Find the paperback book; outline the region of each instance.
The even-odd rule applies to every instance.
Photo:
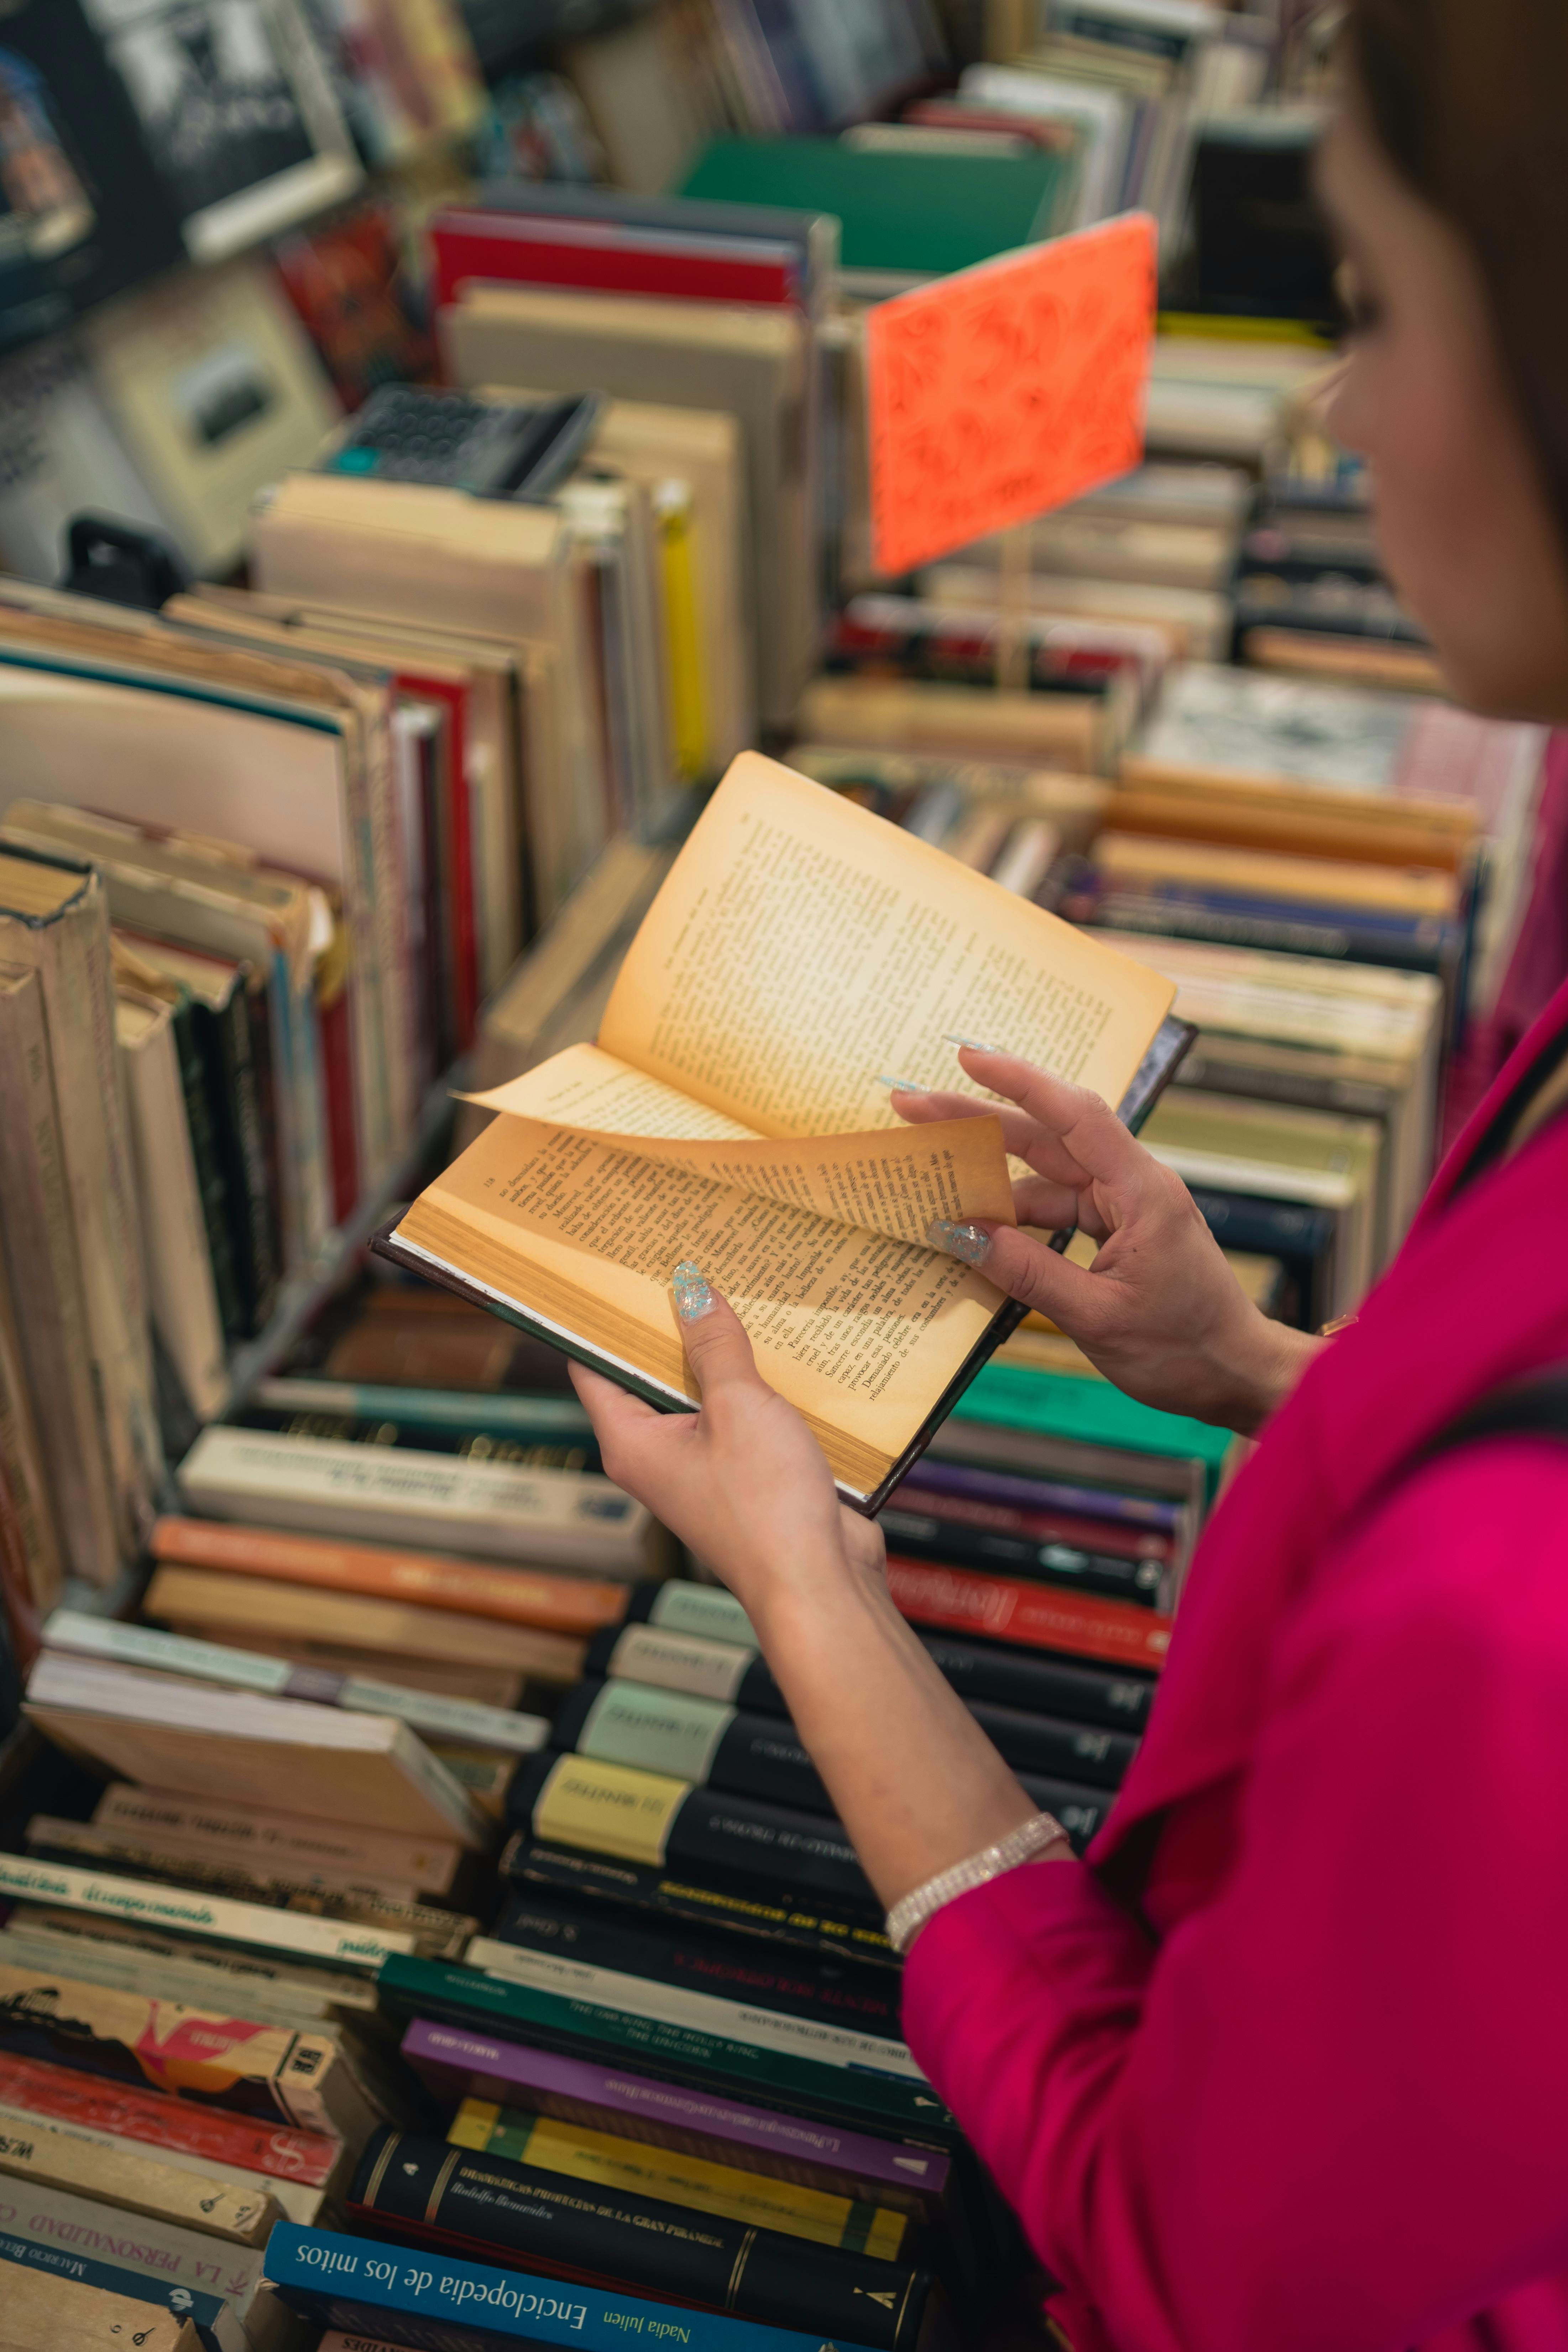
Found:
[[[807,1417],[852,1505],[874,1511],[1021,1312],[941,1244],[944,1226],[980,1216],[1015,1220],[1000,1120],[979,1116],[910,1129],[892,1112],[886,1075],[984,1094],[958,1071],[951,1038],[977,1035],[1059,1070],[1122,1105],[1135,1079],[1156,1092],[1191,1037],[1163,1031],[1174,990],[994,884],[785,768],[742,753],[696,825],[626,954],[595,1046],[577,1046],[475,1101],[499,1117],[374,1245],[384,1255],[548,1339],[667,1411],[691,1410],[696,1396],[668,1288],[676,1263],[691,1259],[739,1306],[764,1373]]]

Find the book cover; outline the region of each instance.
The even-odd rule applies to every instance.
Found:
[[[388,2130],[368,2142],[346,2200],[350,2221],[389,2227],[420,2243],[455,2250],[470,2258],[511,2263],[554,2275],[670,2298],[778,2326],[847,2334],[882,2352],[913,2352],[930,2285],[929,2274],[875,2256],[820,2245],[806,2256],[798,2239],[710,2212],[703,2214],[657,2198],[597,2186],[586,2196],[571,2179],[523,2160]]]
[[[552,1732],[552,1744],[598,1760],[622,1764],[810,1811],[829,1814],[835,1810],[815,1766],[785,1722],[620,1679],[584,1681],[570,1694]]]
[[[193,2317],[221,2352],[264,2352],[263,2345],[252,2345],[246,2319],[255,2305],[264,2259],[259,2250],[226,2242],[172,2223],[132,2215],[64,2191],[33,2184],[14,2205],[0,2231],[0,2256],[32,2267],[65,2268],[67,2274],[83,2275],[75,2265],[97,2266],[145,2280],[162,2306]]]
[[[93,1818],[100,1826],[119,1827],[214,1856],[317,1874],[326,1883],[406,1885],[422,1894],[447,1895],[454,1888],[465,1857],[457,1842],[358,1829],[329,1820],[313,1820],[236,1802],[226,1796],[214,1798],[113,1782],[100,1795]]]
[[[73,2352],[119,2352],[126,2343],[134,2343],[141,2352],[202,2352],[203,2338],[195,2320],[174,2310],[157,2311],[139,2297],[87,2283],[77,2277],[14,2266],[5,2281],[6,2343],[17,2352],[56,2352],[59,2346],[69,2343]]]
[[[468,2101],[489,2130],[524,2112],[606,2132],[637,2144],[692,2154],[710,2161],[807,2187],[826,2185],[853,2202],[923,2213],[945,2194],[952,2169],[947,2155],[910,2139],[882,2137],[733,2100],[716,2091],[701,2090],[453,2026],[416,2019],[404,2035],[403,2054],[440,2098]]]
[[[205,2352],[251,2352],[250,2340],[225,2298],[205,2287],[171,2286],[124,2263],[44,2243],[0,2223],[0,2275],[6,2294],[7,2318],[14,2300],[26,2323],[36,2326],[46,2313],[54,2324],[69,2326],[80,2319],[102,2331],[99,2340],[112,2341],[122,2328],[135,2343],[144,2331],[153,2344],[166,2328],[179,2331],[165,2340],[195,2342]],[[62,2303],[53,2291],[69,2284],[94,2298],[86,2307],[75,2296]]]
[[[672,2321],[669,2307],[451,2257],[434,2263],[426,2256],[353,2235],[304,2231],[284,2223],[274,2231],[266,2254],[267,2276],[284,2303],[331,2326],[361,2332],[390,2327],[410,2352],[507,2352],[521,2340],[582,2347],[582,2352],[618,2352],[628,2339],[679,2328],[692,2352],[822,2352],[822,2332],[777,2328],[727,2315],[684,2313]],[[837,2352],[856,2352],[854,2339],[843,2339]]]

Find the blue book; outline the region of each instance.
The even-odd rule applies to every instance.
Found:
[[[389,2333],[411,2352],[510,2352],[519,2342],[582,2347],[582,2352],[620,2352],[632,2340],[688,2348],[688,2352],[864,2352],[854,2343],[608,2293],[602,2289],[280,2222],[268,2240],[264,2275],[286,2305],[325,2326],[378,2335]]]

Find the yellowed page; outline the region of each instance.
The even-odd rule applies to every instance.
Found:
[[[683,1168],[754,1197],[773,1200],[900,1241],[925,1244],[933,1222],[987,1218],[1014,1223],[1011,1184],[999,1120],[968,1118],[849,1136],[766,1139],[594,1046],[578,1045],[495,1090],[464,1098],[498,1113],[551,1123],[669,1167]]]
[[[994,1286],[953,1258],[822,1219],[799,1207],[755,1200],[694,1172],[656,1164],[564,1128],[500,1116],[404,1216],[397,1237],[610,1357],[676,1397],[695,1397],[668,1285],[677,1263],[693,1258],[738,1309],[764,1374],[811,1422],[841,1482],[859,1494],[870,1491],[906,1446],[1004,1304]]]
[[[687,843],[626,955],[598,1040],[608,1052],[766,1137],[845,1135],[899,1125],[879,1074],[981,1094],[958,1070],[949,1034],[1013,1051],[1119,1102],[1174,996],[1174,985],[841,797],[752,752],[737,758]]]

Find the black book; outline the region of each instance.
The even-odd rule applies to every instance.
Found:
[[[923,1632],[919,1636],[946,1677],[966,1699],[987,1699],[1003,1706],[1133,1732],[1146,1724],[1155,1685],[1154,1679],[1020,1652],[1003,1643],[967,1642]],[[619,1677],[665,1690],[721,1700],[749,1715],[785,1716],[788,1709],[766,1661],[756,1652],[646,1622],[648,1602],[634,1592],[628,1624],[603,1630],[590,1640],[584,1664],[587,1677]]]
[[[1296,1318],[1303,1328],[1316,1328],[1328,1317],[1330,1261],[1335,1238],[1336,1222],[1333,1211],[1314,1206],[1266,1200],[1194,1185],[1191,1195],[1216,1239],[1225,1248],[1280,1258],[1297,1286],[1300,1303]]]
[[[212,1077],[198,1030],[197,1009],[183,989],[173,1019],[188,1128],[220,1322],[226,1338],[237,1338],[249,1327],[237,1265],[234,1230],[235,1216],[225,1164],[220,1155],[212,1097]]]
[[[1056,1542],[1037,1543],[1022,1537],[975,1528],[900,1506],[889,1506],[879,1516],[890,1549],[905,1557],[1016,1576],[1123,1599],[1152,1609],[1158,1607],[1163,1565],[1159,1560],[1126,1559]]]
[[[733,1871],[741,1877],[879,1913],[880,1906],[847,1836],[834,1820],[568,1755],[547,1753],[524,1763],[512,1780],[507,1801],[509,1823],[542,1841],[621,1853],[633,1860],[710,1871]],[[634,1801],[627,1784],[637,1784]]]
[[[584,1681],[570,1692],[554,1723],[553,1742],[562,1748],[678,1777],[707,1786],[812,1812],[830,1813],[835,1810],[816,1768],[784,1716],[743,1710],[618,1678]]]
[[[863,1965],[895,1970],[900,1964],[878,1920],[858,1907],[836,1906],[721,1874],[674,1870],[540,1843],[524,1832],[513,1835],[503,1851],[500,1868],[508,1884],[527,1893],[559,1892],[630,1917],[723,1931],[751,1939],[763,1939],[780,1950],[833,1958],[849,1957]]]
[[[605,1682],[584,1681],[570,1693],[554,1724],[554,1744],[581,1754],[806,1811],[831,1815],[835,1808],[815,1766],[786,1717],[736,1710],[714,1703],[614,1678]],[[1119,1786],[1138,1744],[1127,1735],[966,1696],[965,1701],[1005,1760],[1020,1771],[1067,1775],[1095,1785]]]
[[[395,2236],[551,2275],[616,2285],[780,2326],[832,2336],[886,2352],[914,2352],[921,2343],[931,2284],[927,2273],[800,2240],[659,2200],[584,2185],[538,2168],[380,2127],[368,2141],[345,2201],[351,2217]]]
[[[378,1447],[405,1447],[426,1454],[473,1454],[489,1463],[529,1468],[597,1472],[600,1466],[599,1450],[594,1440],[528,1440],[499,1436],[479,1425],[468,1429],[443,1427],[425,1420],[403,1422],[380,1414],[366,1416],[256,1402],[247,1403],[226,1417],[232,1425],[310,1438],[348,1442]],[[481,1399],[476,1399],[475,1424],[482,1424]]]
[[[510,1893],[490,1934],[497,1939],[525,1949],[567,1953],[584,1963],[823,2022],[847,2026],[897,2041],[901,2039],[898,1979],[889,1971],[859,1966],[853,1960],[805,1958],[780,1948],[715,1934],[616,1918],[602,1909],[531,1890]]]

